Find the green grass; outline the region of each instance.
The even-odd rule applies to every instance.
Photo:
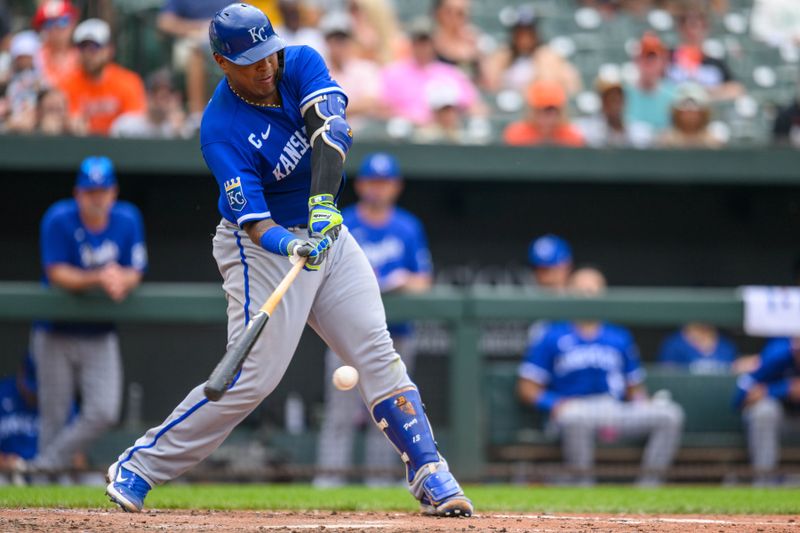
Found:
[[[750,514],[800,514],[800,489],[778,489],[764,490],[745,488],[692,487],[685,488],[637,489],[630,487],[606,486],[586,489],[492,485],[468,486],[467,493],[474,501],[478,512],[548,513],[563,512],[581,513]],[[306,509],[380,511],[413,511],[418,507],[404,489],[368,489],[358,486],[328,490],[316,490],[306,485],[174,485],[159,487],[151,493],[147,501],[148,508],[240,509],[257,510],[302,510]],[[43,487],[0,487],[0,507],[49,507],[96,508],[109,506],[101,488],[47,486]]]

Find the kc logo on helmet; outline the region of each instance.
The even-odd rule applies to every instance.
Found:
[[[267,41],[269,36],[264,34],[268,30],[268,26],[267,25],[260,27],[253,27],[248,30],[254,44],[259,41],[263,42]]]

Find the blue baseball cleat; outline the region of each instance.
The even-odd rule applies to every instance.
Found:
[[[106,479],[109,483],[106,489],[106,493],[112,502],[117,504],[126,512],[140,512],[143,507],[144,500],[151,487],[143,478],[129,470],[114,463],[109,468]]]
[[[423,495],[421,499],[421,512],[425,515],[451,517],[470,517],[473,513],[473,506],[471,500],[467,498],[453,475],[448,471],[439,470],[427,476],[422,483]]]

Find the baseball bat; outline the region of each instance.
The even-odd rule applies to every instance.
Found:
[[[302,257],[292,267],[259,310],[257,314],[252,317],[246,328],[229,349],[212,372],[204,388],[204,394],[209,401],[218,401],[227,391],[262,330],[276,307],[305,264],[306,258]]]

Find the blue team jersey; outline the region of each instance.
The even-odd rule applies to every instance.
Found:
[[[565,397],[583,396],[597,394],[609,394],[618,399],[624,399],[626,387],[639,384],[644,380],[644,373],[639,360],[638,349],[630,333],[625,328],[603,323],[598,335],[593,338],[582,338],[572,322],[555,322],[547,326],[540,337],[530,345],[519,368],[520,377],[536,382],[552,392]]]
[[[390,291],[400,286],[408,274],[428,274],[432,272],[431,257],[422,223],[413,215],[402,208],[395,208],[387,221],[381,226],[370,225],[359,217],[356,206],[350,206],[342,211],[344,223],[363,250],[374,271],[383,293]]]
[[[15,377],[11,377],[0,380],[0,454],[15,454],[27,460],[35,457],[37,450],[39,420],[37,408],[27,405],[18,391]]]
[[[704,353],[698,350],[695,346],[688,342],[682,331],[677,331],[666,339],[662,344],[658,359],[661,364],[685,368],[694,373],[724,373],[728,372],[737,355],[737,349],[731,340],[719,334],[717,343],[712,353]]]
[[[734,399],[735,405],[741,406],[748,391],[757,384],[762,384],[766,386],[769,395],[780,400],[788,400],[790,383],[793,378],[800,377],[800,340],[793,340],[789,338],[777,338],[768,342],[761,353],[759,367],[751,373],[740,376],[737,381],[737,389]]]
[[[220,192],[218,207],[223,218],[241,227],[247,222],[271,218],[277,223],[286,227],[306,224],[308,217],[308,201],[311,179],[311,149],[301,109],[308,102],[319,95],[332,93],[346,104],[346,96],[337,83],[333,81],[321,56],[312,48],[305,46],[289,46],[284,49],[284,69],[278,84],[282,105],[278,108],[254,106],[245,102],[232,92],[226,79],[221,80],[204,113],[200,133],[201,149],[207,165],[217,181]]]
[[[417,218],[406,210],[396,207],[387,221],[381,226],[370,225],[359,217],[356,205],[342,210],[343,221],[364,252],[375,274],[382,292],[388,292],[397,288],[402,284],[408,274],[424,274],[432,272],[431,256],[423,226]],[[412,327],[408,324],[390,324],[389,329],[393,335],[408,335]]]
[[[147,255],[142,218],[138,209],[130,203],[119,201],[112,207],[108,226],[100,233],[93,233],[86,228],[80,219],[77,203],[74,199],[66,199],[57,202],[48,209],[42,220],[40,240],[42,263],[44,270],[44,284],[49,285],[46,272],[48,267],[57,264],[66,264],[86,270],[99,268],[111,262],[116,262],[123,267],[131,267],[143,272],[147,267]],[[110,324],[43,324],[39,324],[54,329],[79,333],[100,333],[113,329]]]

